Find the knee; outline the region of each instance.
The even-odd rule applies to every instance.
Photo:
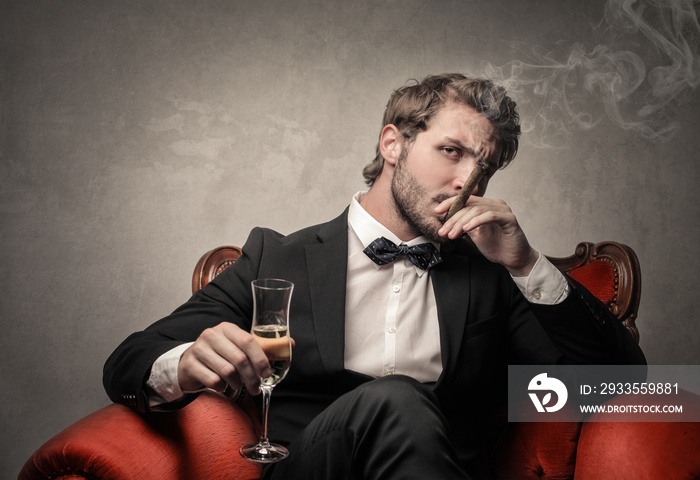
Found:
[[[392,375],[371,381],[358,387],[353,410],[357,415],[357,432],[363,432],[363,438],[372,437],[391,439],[392,445],[402,444],[406,448],[411,448],[411,441],[430,439],[441,445],[442,440],[447,437],[448,426],[445,418],[439,407],[439,403],[430,385],[426,385],[406,376]]]
[[[410,377],[402,375],[392,375],[373,380],[358,387],[358,393],[362,398],[363,402],[371,403],[377,408],[399,408],[405,412],[412,409],[437,408],[437,399],[429,386],[421,383]]]

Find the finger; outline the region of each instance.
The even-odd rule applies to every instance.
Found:
[[[230,380],[232,387],[236,387],[236,378],[240,379],[240,384],[245,384],[246,388],[251,394],[256,395],[260,392],[261,377],[266,375],[265,373],[261,374],[257,373],[243,351],[238,350],[238,352],[230,354],[226,361],[230,369],[226,373],[226,379],[231,378],[235,380]]]
[[[221,328],[207,340],[212,348],[212,354],[203,358],[203,362],[223,379],[227,384],[236,389],[244,384],[251,394],[258,394],[262,376],[269,375],[269,363],[262,353],[264,366],[256,369],[248,355],[256,355],[254,345],[247,345],[249,341],[255,342],[249,334],[243,335],[234,330],[227,332],[227,328]],[[243,333],[247,333],[242,330],[236,329]],[[253,353],[246,353],[246,350]],[[267,367],[267,373],[264,367]]]
[[[478,229],[489,226],[501,229],[504,233],[508,233],[517,229],[517,220],[508,206],[503,203],[498,201],[470,205],[456,214],[454,217],[444,224],[438,233],[451,239],[455,239],[462,235],[475,233]]]
[[[483,220],[496,222],[500,224],[515,222],[515,216],[510,208],[504,201],[496,199],[488,199],[475,197],[470,199],[462,213],[466,213],[469,215],[461,218],[462,223],[474,222],[474,219],[483,215],[488,215]],[[489,216],[492,212],[494,217]]]
[[[464,207],[456,212],[456,213],[443,223],[449,227],[450,227],[456,223],[460,219],[456,218],[460,213],[463,214],[467,210],[475,205],[484,204],[488,201],[480,197],[471,196],[468,200]],[[451,197],[441,202],[434,210],[437,215],[447,213],[451,207],[455,198],[456,197]]]
[[[443,225],[438,231],[439,235],[453,239],[457,238],[464,234],[464,225],[468,222],[471,217],[470,213],[466,208],[459,211],[447,221]]]
[[[230,356],[226,357],[232,364],[238,368],[241,375],[259,377],[266,377],[271,374],[271,370],[268,359],[259,344],[251,334],[241,329],[227,329],[223,332],[230,341],[237,349],[232,349],[227,352]]]
[[[437,205],[434,210],[435,213],[439,215],[447,213],[447,212],[454,201],[455,197],[454,196],[444,200]]]
[[[223,393],[228,385],[210,370],[203,368],[203,371],[198,375],[204,375],[213,374],[211,381],[206,381],[206,384],[202,383],[199,385],[186,388],[184,386],[180,386],[183,393],[196,393],[206,391],[213,391],[219,393]],[[215,382],[214,379],[219,379]]]
[[[206,360],[207,353],[199,346],[194,344],[183,353],[178,365],[178,380],[182,390],[191,392],[207,388],[218,390],[222,389],[225,385],[223,379],[213,369],[208,366],[211,362]]]
[[[444,222],[438,233],[451,239],[457,238],[465,233],[465,226],[474,219],[473,218],[488,210],[488,206],[476,204],[467,204],[464,208],[455,213],[450,219]]]
[[[208,369],[233,388],[239,388],[244,382],[251,393],[256,393],[260,382],[260,373],[253,368],[247,354],[235,342],[246,343],[248,334],[233,324],[222,324],[218,326],[204,331],[191,348],[195,357],[202,366]],[[201,383],[208,382],[207,387],[212,385],[211,375],[198,368],[197,373],[202,376]]]
[[[503,226],[508,224],[511,221],[500,212],[497,212],[493,210],[486,210],[484,211],[472,211],[473,215],[462,225],[462,230],[466,233],[486,225]]]

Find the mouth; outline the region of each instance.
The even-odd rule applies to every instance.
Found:
[[[453,198],[456,195],[452,194],[452,195],[445,193],[441,194],[439,194],[435,196],[432,200],[438,205],[446,200]]]
[[[439,194],[432,198],[433,203],[436,207],[438,206],[445,201],[454,198],[454,194],[452,195],[448,194],[444,193],[446,194]],[[440,224],[444,224],[445,219],[443,214],[441,215],[435,214],[436,218],[439,220]]]

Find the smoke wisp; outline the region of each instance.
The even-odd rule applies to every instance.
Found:
[[[558,43],[557,50],[549,51],[523,44],[511,44],[523,59],[500,66],[486,65],[486,75],[505,86],[528,112],[523,121],[523,130],[540,146],[566,147],[575,131],[594,129],[606,118],[615,125],[652,142],[664,142],[674,137],[679,125],[673,121],[673,108],[688,100],[700,82],[700,29],[695,0],[608,0],[601,23],[591,33],[601,33],[595,46],[588,50],[582,41],[569,46]]]

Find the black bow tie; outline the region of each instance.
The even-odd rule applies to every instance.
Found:
[[[402,245],[397,245],[384,237],[380,237],[371,243],[362,251],[378,265],[384,265],[392,262],[399,256],[406,256],[417,268],[426,269],[432,267],[442,261],[440,254],[435,246],[431,243],[424,243],[412,246]]]

